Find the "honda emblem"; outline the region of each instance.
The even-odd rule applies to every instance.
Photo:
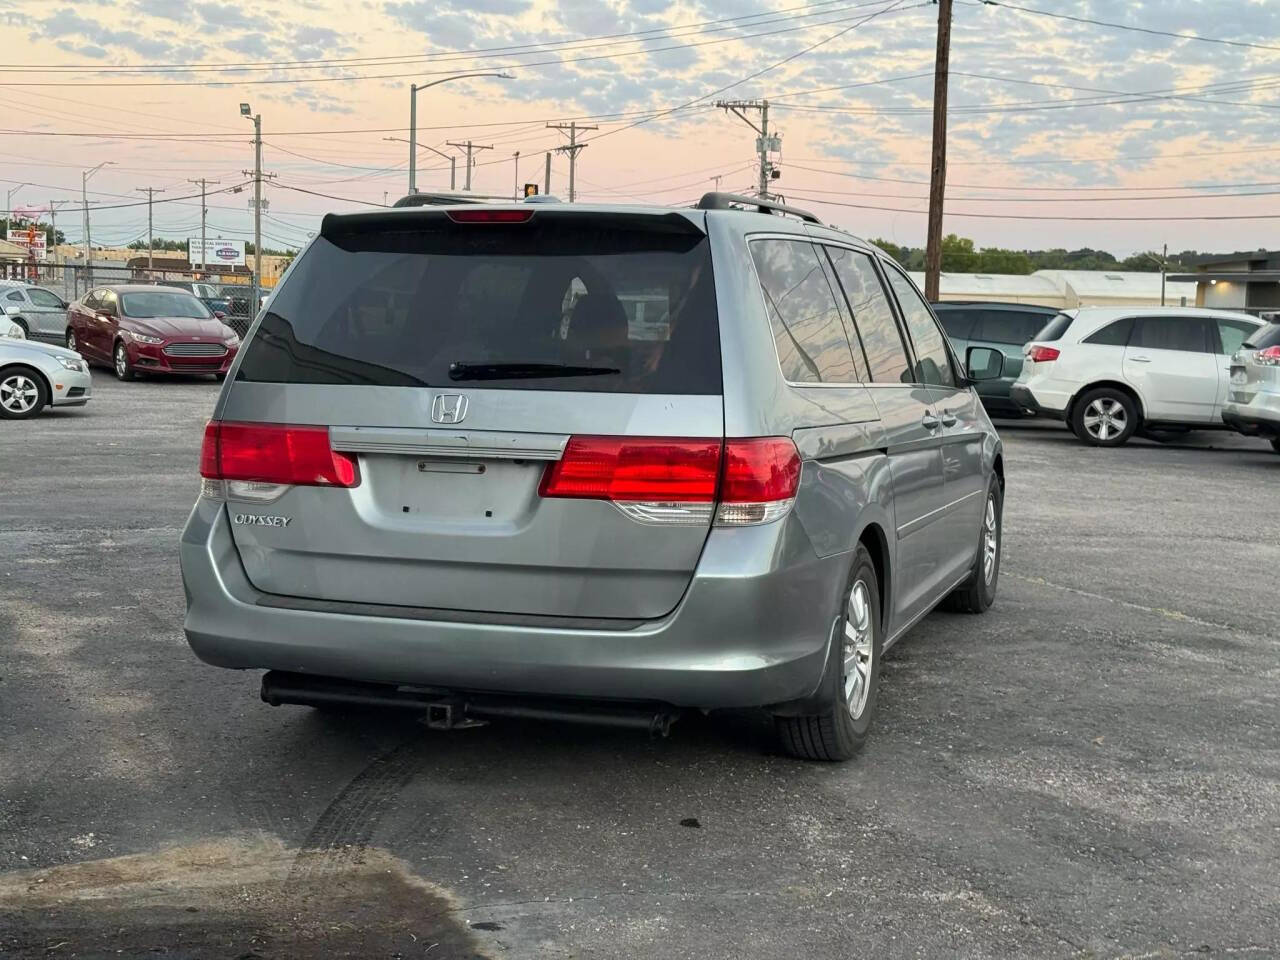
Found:
[[[440,394],[435,397],[432,404],[431,417],[433,422],[441,424],[458,424],[465,418],[468,408],[468,400],[465,396],[456,394]]]

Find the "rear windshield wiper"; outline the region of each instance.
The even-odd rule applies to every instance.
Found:
[[[597,366],[580,366],[554,363],[520,362],[491,363],[454,361],[449,368],[449,379],[455,380],[526,379],[615,375],[620,374],[621,370],[617,368]]]

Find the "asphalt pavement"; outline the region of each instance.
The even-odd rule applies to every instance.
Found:
[[[198,662],[184,643],[176,539],[196,494],[199,436],[219,388],[211,381],[117,383],[99,371],[89,407],[0,425],[0,957],[408,958],[1280,957],[1280,458],[1263,442],[1214,433],[1111,450],[1085,448],[1054,423],[1002,424],[1008,476],[1004,563],[996,606],[984,617],[932,614],[886,656],[876,736],[861,757],[845,765],[802,764],[775,753],[763,718],[749,713],[682,719],[665,741],[626,731],[514,722],[438,734],[402,717],[333,716],[258,701],[259,674],[219,670]]]

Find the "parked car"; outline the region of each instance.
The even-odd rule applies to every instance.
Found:
[[[1005,357],[1003,377],[977,384],[978,395],[990,415],[1003,417],[1022,417],[1026,412],[1010,398],[1010,389],[1021,373],[1024,346],[1059,312],[1058,308],[1034,305],[970,301],[933,302],[934,311],[959,354],[963,356],[969,347],[976,345],[1000,350]]]
[[[230,309],[228,299],[221,294],[218,285],[207,282],[184,280],[157,280],[156,285],[185,290],[198,298],[214,313],[228,314]]]
[[[1231,360],[1228,394],[1222,413],[1223,421],[1230,427],[1250,436],[1260,436],[1269,439],[1276,452],[1280,453],[1280,323],[1274,322],[1260,328],[1246,339]]]
[[[92,382],[87,363],[75,353],[61,347],[16,337],[0,337],[0,419],[25,419],[36,416],[47,406],[77,406],[86,404],[91,395]]]
[[[51,290],[19,281],[0,280],[0,305],[6,318],[21,327],[25,338],[61,344],[66,324],[67,302]]]
[[[195,296],[180,290],[163,289],[153,285],[120,285],[96,288],[69,307],[65,332],[66,346],[93,362],[110,365],[119,379],[128,380],[139,374],[213,374],[222,378],[230,368],[239,348],[239,336],[218,318]]]
[[[1140,430],[1221,428],[1230,379],[1230,358],[1261,323],[1249,314],[1184,307],[1149,308],[1085,307],[1059,313],[1026,347],[1022,372],[1010,393],[1014,401],[1033,413],[1064,420],[1079,439],[1092,445],[1119,446]]]
[[[269,704],[385,704],[420,710],[431,727],[494,715],[600,719],[663,730],[680,708],[764,707],[776,717],[784,748],[799,757],[846,759],[863,743],[875,713],[881,653],[938,603],[980,613],[994,601],[1000,567],[1003,448],[969,381],[1002,373],[998,351],[971,349],[967,376],[923,297],[900,268],[874,247],[816,221],[729,208],[743,202],[780,213],[788,208],[711,193],[694,209],[552,205],[417,207],[325,217],[320,234],[295,262],[238,358],[203,440],[202,492],[181,538],[188,641],[199,658],[221,667],[266,669],[262,695]],[[623,303],[642,294],[652,308],[634,330]]]

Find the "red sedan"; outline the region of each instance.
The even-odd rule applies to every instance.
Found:
[[[211,374],[225,376],[239,348],[239,336],[196,297],[184,291],[150,285],[119,285],[94,289],[68,307],[66,345],[92,363],[109,364],[121,380],[128,380],[140,373],[159,374]]]

